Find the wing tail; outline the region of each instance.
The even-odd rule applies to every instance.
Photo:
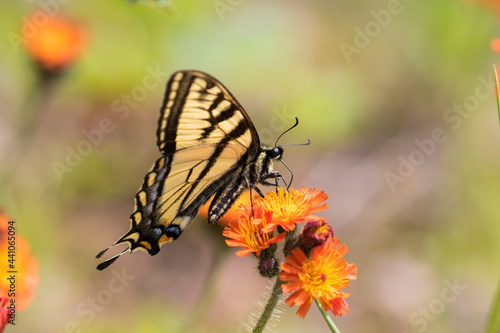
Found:
[[[129,240],[125,239],[128,235],[130,233],[127,233],[118,240],[113,244],[107,248],[98,253],[96,256],[97,259],[101,258],[108,250],[116,246],[117,245],[124,243],[128,243],[129,246],[121,252],[104,261],[97,266],[97,270],[101,271],[102,270],[106,268],[114,262],[119,257],[126,252],[130,252],[131,250],[131,245]]]
[[[109,266],[115,261],[123,254],[128,251],[129,251],[129,247],[118,254],[104,261],[97,266],[97,270],[101,271],[108,267]],[[109,248],[100,252],[97,256],[98,259],[103,254],[109,249]]]

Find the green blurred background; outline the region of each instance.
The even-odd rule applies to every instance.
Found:
[[[32,305],[17,315],[16,326],[6,327],[7,332],[243,332],[251,314],[260,315],[270,282],[259,277],[253,259],[235,257],[235,249],[226,249],[221,229],[198,218],[181,238],[153,257],[143,253],[126,255],[105,271],[97,272],[95,255],[128,230],[133,198],[146,172],[159,155],[155,142],[156,122],[168,75],[179,69],[203,69],[223,82],[247,110],[264,141],[270,145],[297,115],[301,124],[283,138],[281,143],[301,143],[311,137],[312,145],[305,147],[287,147],[284,160],[294,171],[294,185],[321,188],[329,194],[329,209],[322,213],[334,228],[335,234],[351,248],[347,260],[358,265],[359,276],[346,291],[352,293],[348,315],[333,319],[342,332],[482,332],[500,273],[499,263],[500,251],[500,132],[492,83],[492,66],[500,57],[490,49],[490,41],[498,35],[498,15],[489,7],[473,1],[259,1],[175,1],[176,16],[154,6],[116,1],[52,1],[58,13],[77,18],[88,32],[88,46],[81,58],[56,83],[49,94],[37,93],[36,70],[21,46],[15,47],[6,36],[20,33],[22,21],[48,1],[2,1],[0,53],[0,140],[1,206],[17,223],[19,233],[28,239],[40,266],[40,282]],[[328,332],[327,327],[314,306],[304,320],[294,315],[297,308],[281,307],[282,312],[269,332]],[[64,163],[69,151],[87,140],[83,131],[92,132],[107,117],[114,128],[72,168],[58,177],[53,162]],[[115,108],[140,85],[152,70],[161,73],[156,85],[124,115]],[[29,134],[17,130],[23,124],[33,122]],[[436,130],[440,140],[431,141]]]

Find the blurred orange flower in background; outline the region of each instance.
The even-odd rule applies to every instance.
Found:
[[[498,13],[500,14],[500,1],[498,0],[476,0],[474,1],[479,2],[483,4],[488,6],[494,10]]]
[[[25,21],[22,29],[25,42],[25,48],[30,55],[44,70],[57,72],[63,70],[74,62],[83,52],[87,43],[86,35],[82,25],[71,19],[64,17],[50,17],[44,12],[39,11],[32,14],[31,18]],[[40,16],[46,19],[36,25],[34,23],[40,21]]]
[[[35,289],[39,281],[38,268],[38,263],[31,253],[28,241],[18,234],[14,228],[15,236],[15,242],[12,242],[12,230],[12,226],[9,222],[9,218],[4,212],[0,210],[0,270],[1,274],[0,285],[0,298],[1,302],[0,315],[1,323],[5,324],[2,317],[5,313],[8,302],[4,299],[15,299],[15,311],[23,310],[29,306],[34,297]],[[12,274],[8,271],[15,271],[15,290],[11,290],[11,283],[7,278]],[[12,250],[14,248],[14,256],[9,256],[9,244]],[[9,226],[11,226],[11,233],[9,236]],[[0,325],[0,332],[4,328]],[[15,295],[13,298],[12,291],[14,291]],[[10,258],[14,261],[9,262]]]
[[[492,50],[498,53],[500,53],[500,40],[499,38],[495,38],[490,42],[490,46]]]

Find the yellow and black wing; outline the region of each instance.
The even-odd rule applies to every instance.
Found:
[[[242,191],[260,178],[254,175],[267,174],[269,168],[261,149],[257,133],[248,115],[228,90],[217,80],[208,74],[197,71],[179,71],[174,73],[168,82],[157,131],[157,144],[162,155],[147,174],[141,187],[135,198],[135,209],[131,217],[131,229],[111,246],[128,243],[128,249],[98,265],[99,270],[106,268],[125,252],[146,251],[152,255],[158,253],[161,245],[175,240],[189,224],[202,204],[215,194],[216,198],[212,204],[210,222],[214,222],[227,211]],[[98,254],[99,258],[107,249]]]
[[[157,144],[161,153],[165,155],[173,154],[182,149],[208,144],[219,146],[227,143],[240,145],[255,155],[260,145],[258,136],[251,120],[243,108],[228,90],[215,78],[203,72],[197,71],[179,71],[174,73],[168,83],[157,130]]]

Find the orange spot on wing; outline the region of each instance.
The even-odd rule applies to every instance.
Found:
[[[145,241],[141,241],[140,244],[142,246],[148,250],[151,250],[152,248],[151,244],[149,242]]]
[[[170,243],[174,240],[173,239],[172,237],[169,237],[164,234],[160,239],[158,242],[159,247],[160,246],[166,243]]]

